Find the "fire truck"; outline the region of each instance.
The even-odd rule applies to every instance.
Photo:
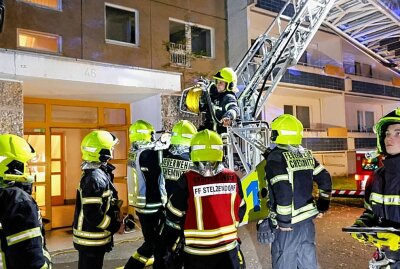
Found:
[[[366,183],[371,177],[375,170],[382,166],[382,155],[377,155],[375,151],[365,150],[356,150],[356,173],[354,177],[356,184],[356,190],[365,190]]]
[[[389,61],[376,54],[373,49],[367,48],[354,38],[349,38],[343,29],[347,29],[350,15],[346,13],[358,9],[358,4],[362,3],[360,9],[370,4],[374,12],[380,12],[381,8],[372,0],[359,1],[311,0],[287,0],[278,14],[264,33],[258,36],[235,69],[238,79],[238,86],[241,90],[237,97],[241,116],[240,120],[233,123],[232,127],[228,127],[227,132],[223,137],[228,168],[233,169],[239,164],[244,175],[241,179],[247,205],[247,212],[244,222],[264,218],[268,212],[263,191],[265,183],[263,171],[265,164],[262,155],[270,144],[270,129],[267,123],[258,118],[267,100],[274,91],[286,71],[297,63],[323,22],[334,31],[353,43],[363,51],[372,57],[380,59],[383,64]],[[215,115],[209,92],[213,82],[201,80],[196,85],[183,90],[179,106],[182,113],[200,114],[200,107],[208,106],[215,123],[219,122]],[[354,28],[356,33],[368,25],[360,24],[362,28]],[[386,17],[388,13],[383,13],[379,17]],[[390,17],[388,21],[398,22]]]

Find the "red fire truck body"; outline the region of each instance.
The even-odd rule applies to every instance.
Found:
[[[382,166],[382,157],[381,155],[377,155],[376,152],[369,150],[357,150],[356,153],[356,172],[355,176],[356,186],[357,190],[365,190],[365,187],[368,180],[371,177],[375,170]]]

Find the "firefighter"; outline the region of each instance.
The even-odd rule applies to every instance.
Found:
[[[331,189],[332,185],[330,176],[326,169],[314,158],[310,150],[305,149],[301,145],[303,134],[303,126],[299,120],[292,115],[284,114],[271,121],[271,140],[276,146],[270,151],[266,153],[266,179],[270,190],[269,194],[272,222],[276,224],[275,237],[271,247],[272,263],[272,269],[303,268],[317,268],[317,262],[315,244],[315,229],[313,221],[315,217],[321,217],[329,208]],[[313,193],[313,182],[317,183],[319,191],[319,199],[314,204]]]
[[[175,191],[179,190],[177,183],[177,181],[183,173],[190,169],[192,165],[189,152],[190,148],[190,143],[193,135],[197,133],[197,128],[189,121],[185,120],[181,120],[174,125],[172,129],[171,139],[169,148],[163,152],[163,156],[161,166],[162,172],[165,182],[167,196],[170,197]],[[169,264],[169,268],[177,269],[182,267],[183,260],[182,259],[182,252],[183,234],[177,239],[177,243],[173,248],[171,253],[167,253],[169,258],[165,261]]]
[[[81,142],[82,162],[81,168],[82,172],[80,183],[77,191],[75,211],[73,225],[73,241],[75,249],[79,251],[79,256],[78,269],[98,269],[102,268],[105,253],[111,251],[113,246],[113,234],[123,228],[120,215],[121,200],[118,200],[117,190],[113,184],[113,170],[116,168],[107,162],[113,158],[114,146],[118,143],[118,139],[108,131],[100,130],[95,130],[86,135]]]
[[[190,154],[193,167],[182,175],[177,182],[178,190],[172,194],[166,206],[166,221],[161,234],[160,242],[153,268],[164,268],[163,259],[168,250],[172,248],[176,241],[183,231],[185,243],[184,248],[184,267],[193,269],[206,268],[210,269],[219,268],[239,268],[237,226],[245,211],[243,196],[240,181],[236,174],[222,165],[223,151],[223,144],[220,136],[215,132],[208,130],[204,130],[194,135],[191,141],[191,150]]]
[[[216,131],[220,134],[222,133],[226,133],[227,129],[226,127],[231,126],[233,121],[234,121],[239,117],[240,111],[237,103],[237,99],[235,95],[238,91],[237,86],[237,76],[234,70],[228,67],[224,67],[217,72],[214,76],[215,82],[210,89],[210,95],[213,106],[212,108],[218,121],[219,122],[215,122],[209,110],[205,105],[201,106],[200,110],[206,112],[204,124],[198,128],[200,130],[207,129]]]
[[[398,108],[384,116],[375,124],[374,128],[377,138],[377,151],[384,156],[383,166],[376,170],[371,179],[367,184],[365,191],[365,211],[355,222],[354,226],[373,227],[373,226],[384,227],[393,227],[400,230],[400,174],[399,170],[400,152],[400,108]],[[369,234],[355,233],[351,236],[361,241],[368,241],[372,243],[379,249],[376,253],[381,253],[381,258],[385,257],[391,261],[391,264],[384,268],[400,268],[400,249],[399,251],[400,238],[398,234],[386,232],[380,232],[375,235]]]
[[[154,128],[151,124],[143,120],[138,120],[130,126],[129,133],[129,138],[132,145],[129,160],[130,177],[128,180],[128,194],[130,201],[130,205],[134,207],[140,223],[144,239],[144,243],[137,249],[129,259],[124,268],[126,269],[141,268],[152,264],[154,260],[153,256],[156,242],[158,235],[160,222],[163,215],[163,205],[165,205],[167,198],[165,188],[165,184],[161,175],[161,169],[159,165],[161,151],[154,150],[151,146],[153,141]]]
[[[167,194],[168,198],[177,188],[177,181],[183,172],[186,172],[192,165],[189,154],[190,144],[193,135],[197,133],[197,129],[190,121],[182,120],[175,124],[172,130],[171,141],[171,145],[168,150],[164,151],[162,162],[161,164],[162,172],[165,182]]]
[[[45,245],[45,238],[43,225],[39,209],[34,199],[30,196],[32,191],[32,184],[35,177],[26,173],[26,163],[35,156],[35,152],[29,143],[19,136],[8,134],[2,134],[0,137],[0,268],[17,269],[28,269],[51,268],[51,259]]]

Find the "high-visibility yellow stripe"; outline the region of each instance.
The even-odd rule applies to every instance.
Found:
[[[285,206],[277,205],[277,213],[281,215],[287,215],[291,214],[292,210],[292,206],[291,205]]]
[[[142,255],[140,255],[137,251],[132,255],[132,259],[133,258],[144,264],[146,264],[149,259],[150,258]]]
[[[75,229],[73,229],[73,234],[80,237],[91,238],[104,238],[111,235],[111,232],[107,231],[107,230],[103,232],[92,232],[82,231]]]
[[[104,245],[110,242],[111,242],[111,236],[107,238],[100,240],[95,240],[91,239],[91,240],[86,239],[82,239],[74,236],[73,238],[73,242],[80,245],[91,246],[99,246]]]
[[[235,211],[235,208],[236,192],[235,192],[231,194],[231,216],[232,220],[235,224],[236,220]]]
[[[313,174],[313,175],[317,175],[322,171],[325,169],[321,164],[320,165],[315,168],[314,167]]]
[[[0,268],[7,269],[5,262],[5,253],[0,250]]]
[[[287,180],[287,181],[289,180],[289,176],[286,174],[284,175],[278,175],[274,177],[271,180],[270,178],[271,185],[273,185],[280,181]]]
[[[140,208],[135,208],[136,212],[143,214],[153,214],[157,212],[158,212],[159,209],[158,208],[154,209]]]
[[[196,218],[197,228],[198,230],[202,230],[204,229],[203,216],[202,204],[202,200],[200,196],[195,196],[197,197],[194,197],[195,208],[196,212]]]
[[[292,217],[292,219],[291,223],[294,224],[309,218],[314,216],[318,214],[319,213],[317,209],[315,207],[314,209],[307,212],[303,212],[303,213],[298,215],[294,217]]]
[[[108,227],[111,221],[111,217],[107,215],[105,215],[102,221],[97,227],[104,230],[105,229]]]
[[[206,246],[215,245],[225,241],[228,241],[233,240],[237,238],[237,232],[234,232],[234,233],[223,235],[213,238],[200,238],[186,237],[185,235],[185,244],[190,245],[201,245]]]
[[[195,255],[211,255],[229,251],[237,247],[237,242],[236,240],[230,243],[219,247],[213,248],[204,248],[206,249],[195,248],[185,245],[184,247],[184,251],[187,253]]]
[[[295,216],[302,213],[303,212],[311,210],[315,208],[315,205],[311,203],[309,204],[308,204],[298,209],[292,211],[292,215]]]
[[[36,228],[29,229],[12,235],[6,237],[7,242],[8,246],[11,246],[20,242],[33,238],[37,237],[42,236],[40,227],[36,227]]]
[[[173,228],[173,229],[180,230],[181,230],[181,229],[180,225],[179,225],[174,222],[170,221],[171,220],[166,219],[166,225],[167,225]]]
[[[81,199],[83,205],[84,204],[101,204],[103,203],[102,198],[98,197],[86,197]]]
[[[113,192],[111,191],[113,190],[106,190],[108,191],[104,191],[102,195],[103,198],[111,196]]]
[[[179,210],[174,207],[173,206],[169,201],[166,206],[169,210],[170,212],[179,217],[183,217],[183,216],[185,212],[183,212]]]
[[[400,205],[400,195],[384,195],[377,193],[373,192],[370,196],[370,201],[373,202],[381,204],[392,205]]]
[[[211,230],[185,230],[184,232],[186,238],[186,236],[191,237],[214,237],[219,235],[231,233],[236,231],[237,229],[233,223],[232,225],[226,226]]]

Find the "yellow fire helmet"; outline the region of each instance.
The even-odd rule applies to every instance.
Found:
[[[225,67],[221,69],[213,76],[214,79],[226,82],[226,89],[227,91],[238,92],[237,85],[237,77],[236,73],[232,68],[228,67]]]
[[[129,129],[129,138],[131,143],[138,142],[151,142],[153,137],[153,134],[155,131],[154,127],[148,122],[144,120],[138,120],[132,124]]]
[[[24,139],[16,135],[10,134],[2,134],[0,137],[0,180],[8,181],[23,182],[30,183],[34,181],[34,176],[29,175],[25,174],[26,163],[36,155],[35,151],[31,145]]]
[[[385,134],[386,131],[388,126],[392,124],[400,124],[400,107],[399,107],[381,118],[374,126],[374,131],[377,137],[377,148],[379,153],[383,153],[386,154],[386,150],[384,142]]]
[[[206,130],[201,131],[194,135],[192,139],[190,144],[191,148],[191,154],[190,152],[192,162],[221,162],[223,158],[223,143],[221,138],[219,134],[215,132],[206,129]]]
[[[84,161],[95,162],[106,162],[113,158],[113,147],[120,141],[114,135],[107,131],[103,130],[95,130],[86,135],[83,139],[81,145],[82,158]]]
[[[287,114],[283,114],[272,121],[271,126],[272,132],[271,136],[271,140],[273,143],[287,145],[300,145],[302,141],[303,133],[303,126],[301,122],[295,117],[291,115]]]
[[[190,146],[191,138],[192,140],[193,135],[197,133],[197,129],[190,121],[186,120],[180,120],[179,122],[175,124],[172,130],[171,143],[173,145],[179,145]]]

